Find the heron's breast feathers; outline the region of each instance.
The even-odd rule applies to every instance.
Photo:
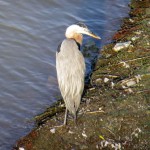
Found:
[[[70,41],[66,40],[68,41],[62,42],[62,43],[60,52],[56,54],[56,65],[58,81],[61,92],[63,97],[67,97],[68,96],[73,97],[76,95],[81,95],[83,91],[84,85],[85,66],[84,58],[82,54],[77,48],[78,48],[77,46],[75,42]],[[67,47],[68,43],[71,46],[76,46],[71,48]]]

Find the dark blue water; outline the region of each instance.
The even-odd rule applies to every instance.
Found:
[[[97,0],[92,1],[90,0],[82,1],[84,0],[60,0],[0,0],[0,150],[9,150],[16,140],[30,131],[32,127],[32,118],[37,114],[38,114],[55,101],[60,94],[58,87],[56,76],[55,61],[55,52],[59,43],[63,40],[66,27],[78,21],[83,21],[92,31],[101,36],[102,40],[101,41],[97,41],[89,37],[85,36],[84,43],[91,41],[95,41],[99,47],[111,41],[112,34],[119,28],[123,17],[127,16],[129,10],[128,6],[129,0],[107,0],[103,1]]]

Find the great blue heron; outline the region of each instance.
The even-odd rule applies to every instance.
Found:
[[[76,122],[77,115],[77,111],[80,104],[81,98],[83,92],[84,86],[85,64],[84,58],[80,50],[80,46],[82,43],[82,38],[83,40],[82,34],[84,34],[88,35],[97,39],[100,39],[100,37],[94,34],[88,29],[86,25],[82,23],[77,23],[79,24],[74,24],[70,26],[66,29],[66,34],[65,32],[66,39],[63,40],[61,44],[60,44],[56,53],[56,66],[58,82],[62,97],[63,97],[65,104],[66,108],[64,121],[64,125],[66,125],[67,117],[68,110],[74,117],[74,121]]]

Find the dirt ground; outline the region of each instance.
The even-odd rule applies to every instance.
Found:
[[[61,100],[45,111],[45,113],[35,117],[37,125],[28,135],[19,139],[13,149],[14,150],[81,150],[89,150],[102,149],[107,150],[111,149],[118,150],[146,150],[150,149],[150,4],[149,0],[132,0],[130,5],[131,9],[129,18],[125,18],[123,24],[118,32],[113,37],[113,42],[103,47],[100,53],[101,53],[95,65],[91,78],[89,87],[86,90],[81,103],[78,115],[77,127],[70,116],[67,126],[57,127],[63,123],[65,108],[63,103]]]

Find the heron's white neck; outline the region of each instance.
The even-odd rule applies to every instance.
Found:
[[[79,33],[80,29],[79,26],[75,25],[73,25],[69,26],[66,30],[66,33],[65,34],[66,38],[71,39],[73,39],[81,45],[82,43],[83,38],[82,34]]]

